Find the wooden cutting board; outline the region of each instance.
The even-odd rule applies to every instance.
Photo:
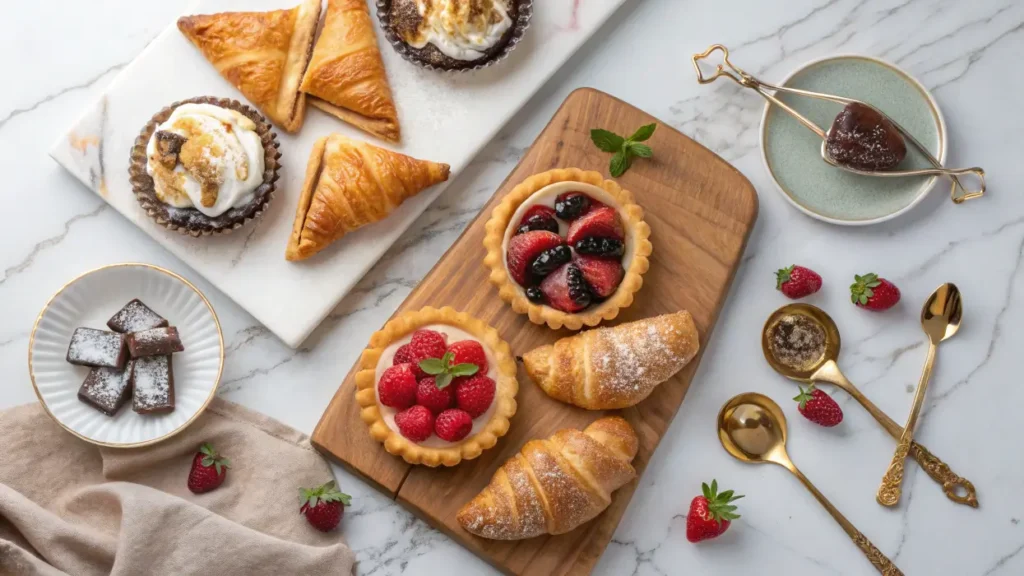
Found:
[[[314,431],[311,442],[321,451],[371,482],[412,511],[509,575],[588,575],[610,540],[636,486],[637,480],[617,491],[609,508],[601,516],[569,533],[515,542],[489,541],[464,532],[455,519],[458,509],[486,486],[496,469],[531,439],[546,437],[564,427],[582,428],[603,414],[572,407],[549,398],[519,369],[518,409],[507,435],[477,459],[441,469],[407,465],[370,438],[354,397],[354,370],[347,375]],[[755,189],[741,173],[710,151],[660,121],[650,142],[655,158],[637,161],[619,181],[644,209],[654,247],[651,264],[635,302],[610,324],[686,309],[693,315],[704,349],[725,299],[759,209]],[[657,119],[611,96],[592,89],[579,89],[570,95],[485,208],[395,312],[448,305],[490,322],[518,355],[572,333],[531,324],[525,315],[515,314],[488,282],[488,269],[482,265],[484,228],[493,208],[510,189],[530,175],[557,167],[575,167],[607,173],[610,155],[599,151],[590,141],[590,129],[600,127],[625,135]],[[641,475],[683,399],[701,355],[637,406],[619,412],[635,427],[641,446],[633,464]]]

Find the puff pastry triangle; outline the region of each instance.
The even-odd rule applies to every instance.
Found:
[[[392,142],[400,141],[400,132],[396,110],[370,15],[365,0],[328,0],[323,29],[315,47],[300,89],[311,96],[310,104],[323,110],[360,129]]]
[[[321,7],[320,0],[305,0],[293,9],[264,12],[229,12],[206,15],[183,16],[177,23],[179,30],[196,46],[219,73],[274,122],[290,133],[301,128],[305,111],[305,94],[299,91],[299,85],[309,60]]]
[[[335,134],[318,139],[311,153],[290,239],[286,251],[286,259],[294,261],[308,258],[351,231],[383,219],[404,201],[430,186],[447,180],[450,168],[445,164],[421,160]]]

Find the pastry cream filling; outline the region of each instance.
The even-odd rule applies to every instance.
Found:
[[[415,0],[422,21],[416,36],[406,40],[413,48],[422,48],[430,43],[447,56],[457,60],[470,61],[482,58],[488,50],[496,45],[512,25],[512,20],[508,14],[504,0]]]
[[[561,194],[569,192],[580,192],[601,203],[614,208],[621,213],[621,207],[616,198],[600,187],[587,183],[572,181],[561,181],[545,186],[533,194],[523,202],[513,214],[506,229],[502,245],[502,254],[506,256],[503,261],[507,271],[508,244],[518,228],[527,210],[536,205],[542,205],[553,208],[557,197]],[[624,254],[621,261],[624,269],[629,270],[633,257],[633,230],[625,225],[624,248]],[[559,234],[564,240],[568,232],[569,224],[556,217],[559,228]],[[525,293],[525,289],[517,283],[513,281],[514,288],[521,293]]]
[[[255,191],[263,182],[264,150],[254,122],[239,112],[209,104],[186,103],[176,108],[168,119],[157,127],[147,146],[147,173],[154,178],[155,193],[162,202],[178,208],[193,207],[208,217],[217,217],[232,208],[240,207],[250,202]]]
[[[464,442],[478,433],[489,423],[493,416],[498,402],[497,392],[487,411],[473,420],[473,428],[466,438],[456,443],[446,441],[434,434],[424,441],[415,444],[423,447],[432,448],[442,448],[454,446]],[[375,381],[379,382],[385,370],[393,365],[394,357],[399,347],[410,342],[412,338],[412,332],[392,343],[383,351],[376,366]],[[471,340],[479,342],[479,339],[465,331],[452,326],[441,324],[431,324],[419,328],[437,331],[445,337],[448,344],[463,340]],[[380,403],[379,389],[375,389],[377,402],[386,425],[395,432],[400,434],[399,430],[394,421],[394,417],[398,410]],[[497,383],[497,361],[491,350],[481,342],[488,362],[488,370],[485,374]]]

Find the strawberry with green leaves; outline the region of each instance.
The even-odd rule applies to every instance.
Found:
[[[210,443],[203,443],[193,458],[187,485],[191,492],[198,494],[211,491],[223,484],[230,464],[228,459],[219,455]]]
[[[780,269],[776,272],[776,288],[789,298],[794,299],[802,298],[818,292],[822,285],[822,280],[821,276],[812,270],[802,266],[792,265],[788,267]]]
[[[607,130],[601,129],[591,129],[591,140],[600,150],[614,154],[610,162],[609,171],[612,177],[619,177],[631,166],[633,157],[650,158],[654,155],[650,146],[640,143],[648,140],[655,131],[657,124],[653,123],[639,127],[630,137],[626,138]]]
[[[737,507],[731,503],[739,499],[744,495],[735,495],[733,490],[728,490],[718,493],[717,480],[713,480],[710,486],[706,483],[702,484],[702,495],[694,498],[691,503],[686,525],[686,538],[693,543],[718,537],[728,529],[732,521],[741,517],[735,513]]]
[[[824,427],[834,427],[843,421],[843,410],[832,397],[812,384],[807,390],[800,386],[800,393],[792,399],[799,402],[798,411],[807,419]]]
[[[351,504],[351,496],[338,491],[333,480],[313,489],[300,488],[300,513],[304,514],[308,522],[315,528],[323,532],[328,532],[337,527],[343,515],[344,507]]]
[[[901,295],[900,290],[891,282],[873,273],[862,275],[855,275],[855,281],[851,286],[851,301],[859,307],[875,311],[883,311],[893,307],[899,302]]]

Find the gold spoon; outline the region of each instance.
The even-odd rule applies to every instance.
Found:
[[[826,382],[841,388],[862,405],[893,438],[900,439],[904,430],[858,390],[842,373],[837,364],[841,341],[836,324],[824,311],[812,305],[801,303],[795,303],[781,307],[769,316],[762,331],[762,349],[767,362],[777,372],[790,379],[802,382]],[[769,340],[769,330],[783,317],[796,314],[806,316],[825,330],[825,350],[817,360],[795,368],[779,361],[772,352]],[[956,474],[942,461],[917,442],[910,442],[910,454],[931,478],[942,485],[944,492],[949,499],[960,504],[978,507],[976,492],[971,482]]]
[[[931,375],[938,343],[953,336],[959,330],[962,314],[962,303],[958,288],[953,283],[946,283],[935,290],[923,305],[921,316],[922,327],[929,340],[929,347],[925,363],[915,395],[912,409],[901,435],[895,452],[876,495],[876,501],[885,506],[895,506],[901,497],[901,487],[904,474],[904,462],[908,454],[913,437],[913,432],[919,417]]]
[[[902,576],[902,572],[838,511],[829,501],[800,471],[791,460],[785,447],[787,433],[786,420],[779,406],[767,396],[755,393],[745,393],[734,397],[723,406],[717,420],[719,438],[726,451],[739,460],[749,463],[774,463],[785,468],[798,478],[801,482],[842,527],[878,571],[885,576]]]
[[[982,196],[986,191],[985,172],[979,167],[956,169],[944,168],[933,153],[897,122],[880,110],[869,104],[855,99],[770,84],[759,80],[730,62],[728,48],[716,43],[702,53],[693,55],[692,60],[700,85],[713,82],[720,77],[727,77],[743,87],[752,89],[768,101],[787,112],[803,125],[822,138],[821,156],[829,164],[846,171],[865,176],[882,177],[903,177],[933,175],[943,175],[952,179],[951,200],[957,204]],[[892,123],[902,136],[918,149],[934,168],[912,170],[866,171],[837,163],[828,152],[826,144],[829,133],[776,97],[777,92],[785,92],[846,105],[856,103],[872,109]],[[698,62],[709,57],[714,51],[721,51],[723,55],[723,63],[716,66],[714,74],[706,78]],[[978,190],[967,191],[957,177],[970,174],[978,180]]]

